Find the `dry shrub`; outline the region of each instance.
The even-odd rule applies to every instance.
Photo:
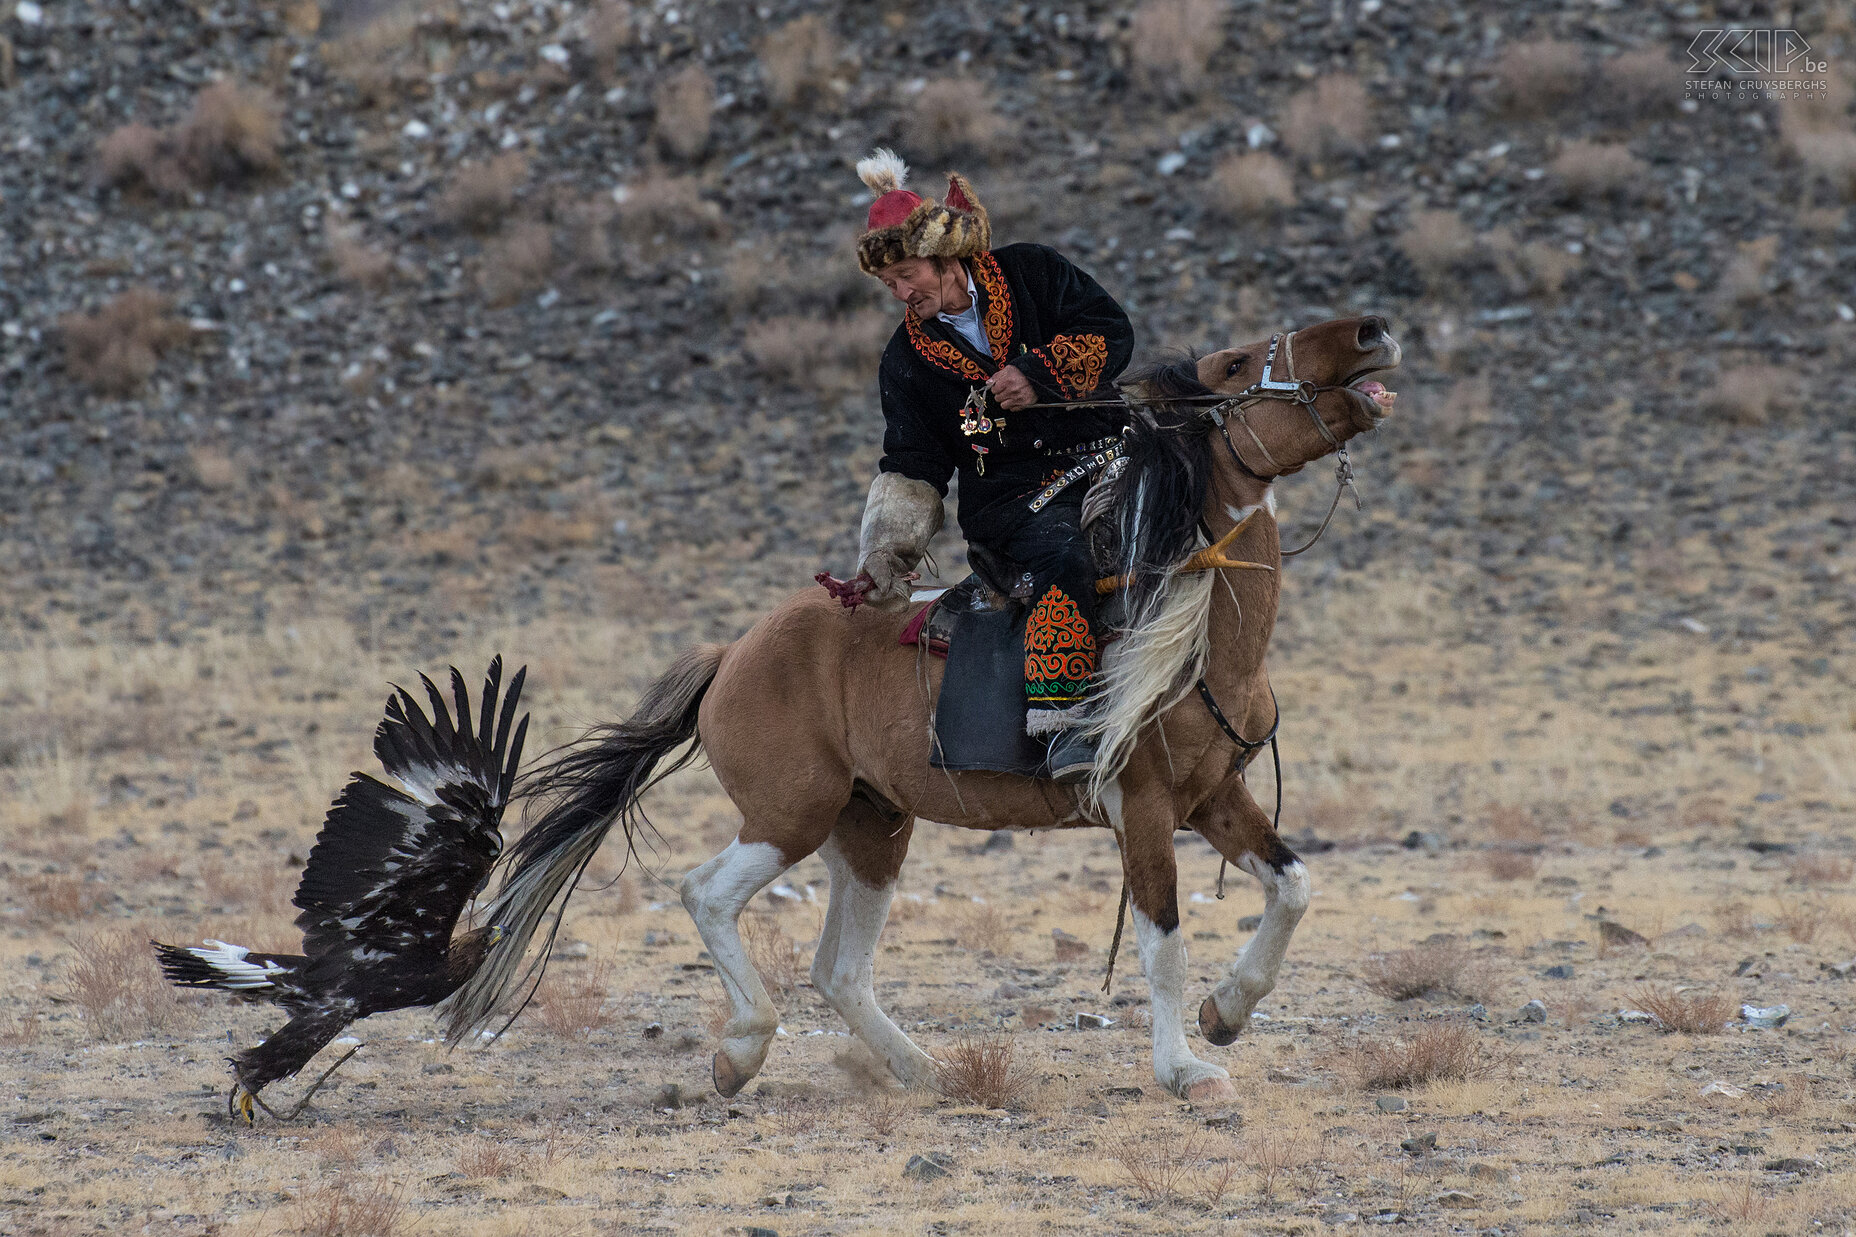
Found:
[[[1475,248],[1475,236],[1454,211],[1446,209],[1425,209],[1414,212],[1399,237],[1399,246],[1428,284],[1435,286],[1472,255]]]
[[[560,1039],[583,1042],[595,1031],[611,1025],[615,1018],[605,1007],[612,970],[611,963],[603,959],[571,972],[559,966],[550,969],[533,1002],[537,1017],[545,1029]]]
[[[1523,244],[1518,251],[1519,268],[1525,275],[1527,289],[1552,300],[1558,297],[1567,278],[1580,269],[1583,263],[1580,257],[1567,251],[1563,245],[1543,240],[1535,240]]]
[[[1286,106],[1279,127],[1284,145],[1299,158],[1311,163],[1328,156],[1357,150],[1369,137],[1371,120],[1370,99],[1362,84],[1350,74],[1329,74],[1293,97]]]
[[[738,921],[739,932],[750,961],[770,991],[783,996],[790,995],[800,984],[805,974],[807,964],[797,943],[772,916],[757,912],[742,915]]]
[[[861,388],[894,328],[894,321],[883,311],[871,310],[835,321],[801,314],[756,320],[745,328],[743,350],[763,374],[778,381],[823,395],[844,395]]]
[[[839,246],[824,252],[811,251],[811,237],[790,233],[771,238],[767,250],[732,249],[722,272],[730,311],[738,315],[768,316],[783,313],[820,318],[835,318],[850,315],[869,304],[871,281],[860,271],[854,256]]]
[[[1490,983],[1487,965],[1460,941],[1445,939],[1370,956],[1363,969],[1363,982],[1372,991],[1393,1000],[1405,1000],[1431,993],[1446,993],[1474,1000]]]
[[[1022,1095],[1034,1081],[1029,1068],[1014,1063],[1015,1041],[1011,1033],[997,1035],[959,1036],[943,1053],[935,1067],[938,1090],[947,1098],[990,1108],[1003,1108]]]
[[[904,130],[908,144],[929,158],[950,158],[961,154],[983,155],[992,147],[999,133],[1000,124],[988,91],[982,83],[973,80],[944,78],[928,82],[917,95],[906,103]]]
[[[469,1141],[458,1154],[456,1161],[457,1170],[468,1178],[500,1178],[530,1174],[532,1167],[530,1157],[520,1151],[485,1138],[477,1138]]]
[[[293,1231],[304,1237],[394,1237],[411,1229],[415,1218],[407,1211],[404,1185],[390,1187],[341,1177],[305,1191],[298,1205],[298,1218]]]
[[[1774,1196],[1758,1189],[1750,1166],[1745,1176],[1737,1185],[1716,1187],[1711,1198],[1706,1203],[1706,1210],[1715,1217],[1741,1228],[1766,1221],[1773,1209]]]
[[[25,880],[21,891],[35,923],[66,922],[83,918],[98,909],[104,901],[103,889],[77,875],[54,875],[41,876]]]
[[[715,87],[710,75],[698,65],[690,65],[661,84],[654,95],[656,112],[655,131],[658,141],[666,151],[682,159],[695,160],[707,148],[711,135],[715,102]]]
[[[683,238],[718,235],[723,225],[719,205],[701,198],[699,182],[692,176],[672,176],[653,172],[641,180],[614,190],[612,197],[617,207],[619,228],[632,240]]]
[[[330,69],[354,88],[358,102],[363,108],[389,107],[403,96],[426,92],[432,72],[442,72],[455,57],[455,50],[442,37],[424,41],[419,37],[422,21],[445,22],[444,12],[421,13],[421,8],[439,8],[414,4],[376,5],[378,15],[360,28],[322,45],[321,56]]]
[[[759,42],[758,55],[771,100],[779,108],[791,108],[830,98],[833,86],[833,74],[840,57],[839,44],[826,21],[817,14],[808,14],[771,31]]]
[[[506,307],[537,291],[546,284],[555,267],[555,257],[552,230],[544,223],[532,220],[518,224],[486,246],[480,280],[487,304],[493,308]]]
[[[1512,881],[1524,879],[1531,879],[1537,875],[1540,867],[1539,855],[1519,851],[1505,850],[1487,851],[1482,857],[1483,865],[1493,879],[1501,881]]]
[[[384,285],[392,274],[394,263],[392,255],[385,250],[365,243],[361,227],[356,224],[344,224],[331,214],[324,219],[324,237],[329,261],[340,281],[362,287],[376,289]]]
[[[1856,131],[1852,127],[1848,111],[1852,90],[1850,82],[1834,72],[1827,77],[1827,90],[1804,92],[1802,97],[1789,98],[1779,104],[1779,133],[1787,149],[1818,177],[1845,199],[1856,200]]]
[[[1172,100],[1190,96],[1204,81],[1208,63],[1222,41],[1220,28],[1227,6],[1219,0],[1145,0],[1134,13],[1129,28],[1129,57],[1145,88]]]
[[[881,1139],[889,1139],[905,1126],[915,1112],[915,1101],[907,1091],[890,1087],[868,1091],[857,1107],[857,1111],[870,1133]]]
[[[1734,255],[1724,268],[1716,290],[1720,299],[1729,306],[1744,306],[1757,302],[1766,295],[1765,281],[1778,255],[1778,235],[1771,234],[1736,244]]]
[[[527,156],[518,151],[507,151],[485,162],[464,164],[434,205],[435,216],[443,223],[481,233],[491,231],[499,225],[513,206],[517,191],[528,174]]]
[[[1805,885],[1846,884],[1856,872],[1856,859],[1843,855],[1832,855],[1819,852],[1809,852],[1795,857],[1789,862],[1787,883]]]
[[[1819,898],[1801,898],[1781,901],[1776,918],[1777,926],[1793,940],[1801,944],[1807,944],[1813,941],[1832,918],[1829,906]]]
[[[1732,366],[1722,371],[1714,383],[1700,394],[1698,410],[1710,417],[1743,426],[1765,425],[1771,420],[1774,412],[1788,397],[1793,379],[1792,374],[1782,367],[1759,363]]]
[[[1731,900],[1713,908],[1712,915],[1717,933],[1731,939],[1743,939],[1752,937],[1757,929],[1751,908],[1746,904],[1737,900]]]
[[[1648,165],[1632,154],[1624,144],[1578,140],[1566,144],[1549,166],[1569,198],[1581,201],[1600,198],[1624,199],[1640,197],[1648,180]]]
[[[1408,1041],[1379,1042],[1369,1040],[1358,1043],[1352,1050],[1351,1072],[1362,1089],[1404,1089],[1435,1081],[1461,1081],[1488,1076],[1495,1068],[1470,1025],[1438,1022],[1421,1027]]]
[[[1238,1166],[1225,1145],[1195,1132],[1161,1128],[1127,1134],[1110,1145],[1109,1152],[1118,1164],[1127,1183],[1151,1202],[1166,1203],[1180,1197],[1196,1197],[1208,1205],[1216,1205],[1227,1191]]]
[[[1737,1011],[1737,1004],[1733,997],[1721,993],[1685,994],[1671,987],[1654,986],[1630,993],[1629,999],[1635,1007],[1651,1015],[1660,1029],[1668,1033],[1719,1034]]]
[[[1213,198],[1210,205],[1219,212],[1235,218],[1267,216],[1282,208],[1294,205],[1296,198],[1292,173],[1283,161],[1265,151],[1232,155],[1221,161],[1212,175]]]
[[[166,350],[190,338],[190,329],[185,322],[168,316],[169,299],[147,288],[137,287],[121,293],[94,315],[72,314],[61,317],[59,323],[64,338],[66,370],[73,376],[104,395],[122,396],[132,394],[154,372],[158,358]]]
[[[1644,47],[1626,51],[1598,63],[1594,72],[1594,87],[1587,96],[1600,112],[1617,120],[1635,122],[1673,111],[1683,98],[1686,77],[1682,67],[1662,50],[1654,47]]]
[[[232,456],[220,449],[202,444],[188,450],[188,466],[195,482],[205,489],[212,491],[229,490],[244,481],[244,471]]]
[[[91,1034],[99,1040],[121,1040],[183,1028],[193,1022],[193,1015],[163,978],[142,933],[112,930],[79,937],[71,943],[75,956],[66,978],[66,997],[82,1011]]]
[[[29,1047],[38,1042],[42,1033],[43,1025],[35,1014],[28,1011],[17,1015],[0,1018],[0,1048],[17,1049]]]
[[[989,903],[975,903],[970,905],[958,916],[955,926],[955,936],[962,947],[984,954],[1002,956],[1011,951],[1012,933],[1009,923],[997,906]]]
[[[630,5],[619,0],[602,0],[587,19],[584,36],[584,46],[599,76],[609,80],[616,71],[619,52],[636,40],[637,29]]]
[[[281,128],[279,107],[268,91],[223,79],[200,90],[185,118],[176,126],[158,130],[144,124],[129,124],[112,131],[98,145],[95,158],[97,180],[105,186],[147,190],[163,197],[182,196],[191,189],[240,184],[277,168]]]
[[[556,206],[554,213],[559,227],[557,250],[563,268],[573,275],[591,275],[610,270],[615,262],[608,228],[617,214],[617,205],[605,194],[570,200]]]
[[[1587,67],[1583,53],[1575,44],[1547,38],[1512,44],[1502,53],[1495,66],[1495,100],[1505,111],[1521,116],[1542,116],[1556,111],[1579,95],[1584,88]]]

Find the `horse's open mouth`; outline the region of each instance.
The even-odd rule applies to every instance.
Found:
[[[1342,386],[1354,397],[1352,402],[1356,413],[1365,416],[1369,428],[1391,415],[1397,394],[1387,389],[1381,382],[1363,375],[1357,375]],[[1364,372],[1368,374],[1385,371],[1376,369]]]

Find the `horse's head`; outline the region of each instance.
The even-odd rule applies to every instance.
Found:
[[[1328,321],[1268,339],[1207,354],[1196,362],[1198,382],[1210,392],[1244,400],[1220,413],[1238,424],[1223,426],[1243,468],[1264,479],[1292,471],[1339,448],[1346,440],[1377,425],[1389,415],[1395,396],[1371,376],[1397,368],[1402,354],[1383,317],[1374,315]]]

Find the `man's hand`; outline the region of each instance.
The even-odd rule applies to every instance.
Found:
[[[987,384],[1000,407],[1007,410],[1017,410],[1031,405],[1037,402],[1036,392],[1031,383],[1018,368],[1008,365],[1002,367],[989,379]]]

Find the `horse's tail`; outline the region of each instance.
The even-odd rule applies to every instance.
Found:
[[[444,1016],[447,1041],[454,1044],[487,1024],[502,1009],[512,992],[531,979],[538,983],[565,908],[578,879],[615,823],[624,831],[628,856],[635,855],[636,829],[642,821],[636,805],[649,786],[688,764],[701,751],[697,731],[699,706],[716,675],[727,645],[699,645],[687,650],[647,692],[631,717],[620,723],[599,726],[524,778],[523,793],[534,797],[541,809],[539,818],[506,855],[507,870],[499,893],[477,919],[502,930],[477,970],[448,1001]],[[558,903],[540,956],[525,962],[530,940]],[[680,746],[686,749],[664,763]]]

